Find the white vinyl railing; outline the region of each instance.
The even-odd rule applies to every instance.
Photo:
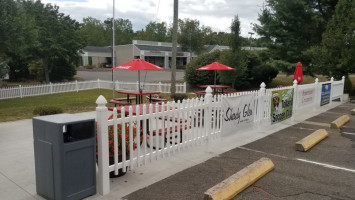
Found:
[[[271,120],[272,92],[287,89],[293,89],[293,96],[292,113],[294,114],[305,108],[311,107],[317,110],[320,106],[322,85],[330,82],[332,90],[330,97],[330,101],[338,98],[343,99],[343,92],[345,77],[340,81],[334,81],[333,78],[329,82],[319,83],[317,78],[313,84],[298,85],[296,80],[292,86],[279,88],[267,89],[263,82],[260,86],[260,90],[244,92],[238,92],[231,94],[212,96],[212,89],[208,86],[205,97],[185,100],[181,103],[170,102],[161,104],[145,104],[133,106],[116,107],[110,112],[106,106],[107,102],[103,96],[99,96],[97,100],[96,116],[97,122],[98,180],[98,192],[102,195],[108,194],[110,190],[109,172],[113,172],[118,173],[118,170],[126,171],[126,167],[137,168],[145,164],[159,160],[165,157],[173,156],[181,151],[192,149],[198,145],[207,144],[207,149],[211,140],[221,136],[224,111],[222,104],[224,98],[251,95],[253,96],[255,114],[254,116],[253,125],[272,126],[272,123],[263,123]],[[109,150],[109,134],[113,134],[113,139],[114,149]],[[109,133],[110,126],[117,127],[125,127],[120,129],[115,128]],[[111,164],[109,161],[110,155],[115,159]],[[118,141],[121,141],[120,149],[118,149]],[[119,153],[123,156],[118,160]],[[107,116],[112,116],[108,120]]]
[[[97,79],[99,80],[87,81],[80,81],[60,83],[41,84],[37,85],[20,86],[12,87],[0,88],[0,100],[2,99],[21,98],[25,97],[43,95],[59,93],[70,92],[77,92],[82,90],[99,89],[111,89],[115,86],[114,90],[138,90],[138,82],[123,82],[115,81],[115,82],[103,80]],[[164,93],[170,93],[170,89],[171,85],[168,83],[145,83],[141,83],[141,88],[144,90],[159,92]],[[186,93],[186,82],[181,84],[176,84],[176,93]]]

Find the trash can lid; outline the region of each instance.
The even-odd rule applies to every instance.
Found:
[[[60,124],[68,124],[77,122],[88,121],[94,121],[94,118],[86,116],[76,115],[65,113],[61,114],[48,115],[35,117],[33,119],[50,122]]]

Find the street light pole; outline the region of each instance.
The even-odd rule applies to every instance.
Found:
[[[248,32],[249,35],[250,33],[250,50],[251,50],[252,36],[254,33],[252,32]]]
[[[114,48],[115,44],[115,28],[114,24],[115,18],[115,0],[113,0],[113,10],[112,27],[112,68],[115,67],[115,46]],[[113,91],[113,100],[115,97],[115,89],[114,74],[113,69],[111,69],[112,71],[112,75]]]

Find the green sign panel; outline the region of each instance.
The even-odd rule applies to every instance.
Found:
[[[285,120],[291,117],[292,116],[293,100],[294,90],[292,89],[283,89],[285,90],[272,91],[271,108],[271,124],[274,124]]]

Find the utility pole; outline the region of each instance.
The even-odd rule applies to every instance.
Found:
[[[176,63],[177,45],[177,37],[178,19],[178,0],[174,0],[174,10],[173,27],[172,46],[172,56],[171,75],[171,95],[175,95],[176,91],[176,86],[175,88],[176,82]]]

